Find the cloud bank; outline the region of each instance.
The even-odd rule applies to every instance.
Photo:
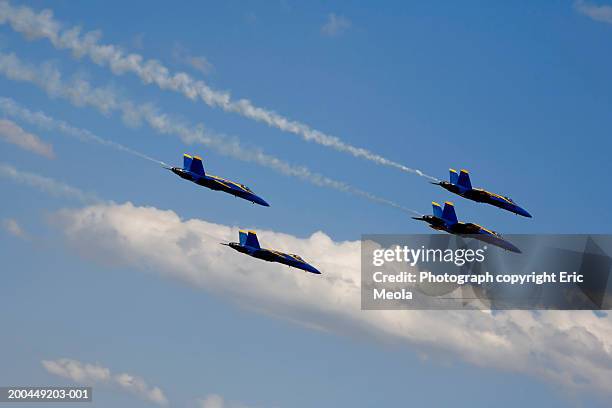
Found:
[[[457,357],[474,365],[527,374],[560,384],[572,390],[595,390],[605,393],[612,393],[609,380],[612,376],[612,317],[596,317],[592,312],[550,311],[546,312],[506,311],[493,314],[485,311],[361,311],[360,306],[360,241],[335,242],[323,232],[317,232],[305,239],[273,231],[258,230],[262,246],[300,254],[324,273],[319,277],[232,253],[228,254],[228,249],[218,244],[219,240],[236,240],[238,228],[195,219],[183,220],[174,212],[150,207],[139,207],[126,203],[96,205],[74,210],[63,210],[54,217],[54,222],[77,253],[102,260],[110,258],[144,272],[154,271],[168,278],[176,279],[254,308],[311,327],[347,335],[363,334],[372,338],[406,344],[423,353]]]
[[[107,368],[97,364],[89,364],[70,359],[65,358],[56,360],[43,360],[41,363],[46,370],[50,373],[70,380],[80,384],[84,384],[89,386],[98,385],[108,385],[134,395],[144,400],[160,406],[168,406],[168,401],[162,390],[158,387],[151,387],[140,377],[125,373],[114,374]]]

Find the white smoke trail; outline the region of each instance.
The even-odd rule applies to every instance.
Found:
[[[50,159],[56,158],[55,157],[53,146],[43,141],[36,135],[26,131],[15,123],[11,121],[3,119],[0,119],[0,140],[2,140],[15,145],[23,149]]]
[[[19,170],[13,166],[5,163],[0,163],[0,176],[10,179],[15,182],[31,186],[36,188],[51,195],[72,198],[87,203],[102,202],[95,194],[86,192],[56,180],[36,174]]]
[[[80,78],[75,78],[70,81],[64,81],[60,72],[53,65],[46,63],[37,66],[24,63],[15,55],[0,53],[0,73],[12,80],[31,83],[46,91],[52,97],[59,97],[67,99],[77,106],[91,106],[106,114],[119,111],[122,115],[124,122],[133,125],[143,122],[158,133],[177,136],[186,144],[199,143],[205,145],[225,155],[244,161],[256,163],[286,175],[302,179],[318,186],[326,187],[365,198],[371,201],[387,205],[411,214],[420,214],[415,211],[383,198],[314,172],[304,166],[295,166],[255,148],[244,148],[236,138],[232,138],[206,130],[202,124],[191,126],[166,114],[158,112],[156,108],[149,104],[138,105],[130,101],[121,99],[110,89],[92,87],[90,83]]]
[[[85,129],[81,129],[73,126],[64,121],[55,119],[40,111],[34,112],[20,105],[11,98],[4,97],[0,97],[0,110],[5,114],[37,126],[43,129],[57,131],[69,136],[74,137],[81,141],[88,142],[93,142],[122,151],[153,162],[158,164],[165,165],[165,163],[140,152],[134,150],[119,143],[100,137]]]
[[[83,34],[80,27],[64,28],[53,16],[52,11],[47,9],[37,13],[29,7],[12,7],[7,1],[0,1],[0,24],[8,24],[16,31],[31,39],[47,38],[54,47],[61,50],[66,49],[70,50],[76,58],[87,56],[98,65],[109,67],[114,74],[121,75],[127,72],[135,74],[146,84],[155,84],[161,89],[180,93],[192,100],[199,99],[211,107],[218,107],[228,112],[233,112],[276,128],[299,136],[303,139],[383,165],[421,176],[434,181],[439,181],[434,177],[430,176],[417,169],[411,168],[362,148],[351,145],[334,136],[328,135],[303,123],[289,119],[273,111],[256,106],[247,99],[233,100],[228,92],[223,92],[212,89],[203,81],[192,78],[189,74],[182,72],[172,74],[161,62],[152,59],[146,60],[142,55],[126,52],[116,45],[99,43],[101,35],[100,31],[91,31]]]

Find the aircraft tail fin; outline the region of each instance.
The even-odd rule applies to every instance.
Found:
[[[458,177],[457,182],[458,185],[467,189],[472,189],[472,187],[468,171],[463,169],[462,169]]]
[[[183,169],[188,171],[190,170],[193,159],[192,155],[184,154],[183,159]]]
[[[257,236],[255,231],[248,231],[248,233],[246,239],[246,245],[252,247],[259,249],[260,247]]]
[[[241,230],[239,231],[240,245],[243,246],[247,246],[259,249],[260,247],[257,237],[256,232],[254,231],[250,231]]]
[[[199,156],[193,156],[192,162],[191,164],[190,171],[199,175],[204,175],[205,173],[203,165],[202,160]]]
[[[246,231],[240,230],[239,233],[239,242],[241,246],[245,246],[248,234]]]
[[[190,171],[199,175],[204,175],[205,173],[201,157],[197,156],[192,156],[184,153],[184,162],[183,169]]]
[[[459,175],[455,169],[449,169],[450,177],[450,183],[453,184],[458,184]]]
[[[442,218],[442,207],[436,202],[432,202],[433,211],[433,215],[438,218]]]
[[[445,202],[444,208],[442,212],[442,218],[447,221],[451,222],[455,224],[458,222],[458,219],[455,211],[454,204],[450,202]]]

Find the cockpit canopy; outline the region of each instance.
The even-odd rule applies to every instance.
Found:
[[[292,254],[290,255],[300,261],[304,262],[304,261],[300,256],[295,254]]]
[[[499,232],[492,230],[488,230],[488,229],[486,230],[495,236],[499,238],[502,238],[502,236]]]
[[[247,191],[252,193],[252,190],[247,186],[243,184],[241,184],[239,185]]]

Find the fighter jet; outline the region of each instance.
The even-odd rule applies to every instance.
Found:
[[[452,234],[462,236],[467,236],[499,247],[512,252],[521,253],[520,249],[504,239],[499,233],[488,229],[478,224],[459,222],[457,218],[453,203],[449,202],[445,202],[444,209],[437,202],[432,202],[433,210],[433,215],[425,215],[421,217],[412,217],[413,219],[427,222],[432,229],[443,231]]]
[[[211,189],[225,192],[260,205],[268,207],[270,205],[264,200],[258,196],[249,188],[242,184],[216,176],[205,173],[201,158],[197,156],[192,156],[184,153],[184,161],[183,168],[163,166],[182,178],[193,182],[197,184]]]
[[[473,201],[486,203],[523,216],[531,218],[532,216],[524,209],[519,206],[510,198],[496,194],[480,188],[473,188],[470,179],[468,171],[462,169],[459,174],[454,169],[450,169],[450,182],[444,181],[430,183],[438,185],[451,192]]]
[[[226,245],[239,252],[246,254],[250,256],[270,262],[276,262],[300,269],[316,274],[322,274],[317,269],[305,261],[298,255],[292,254],[288,254],[273,250],[261,248],[255,231],[249,231],[239,230],[239,242],[222,243],[222,245]]]

